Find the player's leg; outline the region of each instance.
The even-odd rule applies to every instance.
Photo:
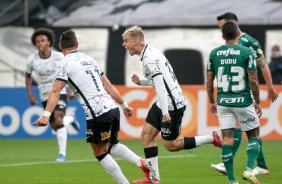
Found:
[[[77,131],[81,130],[80,129],[80,125],[78,121],[77,120],[75,112],[70,113],[69,115],[65,115],[63,121],[64,124],[67,128],[70,124],[71,126],[72,127]]]
[[[65,114],[66,107],[66,103],[60,103],[63,105],[59,105],[59,103],[58,103],[55,108],[55,109],[52,113],[49,121],[52,128],[56,133],[57,140],[59,149],[59,154],[56,160],[56,161],[61,162],[66,161],[66,154],[67,136],[67,132],[66,128],[63,123],[63,118]],[[66,96],[61,95],[60,98],[59,102],[62,101],[66,100]],[[45,108],[47,104],[47,101],[43,101],[45,102],[42,102],[43,107]]]
[[[260,146],[259,141],[259,130],[258,132],[259,125],[259,121],[255,108],[253,104],[249,106],[244,108],[234,108],[234,111],[236,111],[237,116],[240,122],[240,124],[242,131],[246,132],[247,138],[248,136],[247,155],[248,157],[247,162],[246,169],[243,173],[242,178],[243,176],[243,179],[247,180],[251,183],[255,184],[259,184],[259,181],[257,180],[252,172],[253,172],[254,165],[256,160],[259,153]]]
[[[87,120],[87,125],[86,138],[87,142],[91,143],[91,146],[93,150],[94,154],[94,155],[100,163],[105,169],[118,183],[129,184],[128,180],[126,178],[122,172],[121,169],[114,159],[111,156],[108,152],[108,143],[110,142],[112,131],[113,119],[114,119],[112,110],[108,111],[110,112],[105,113],[98,117],[93,120]],[[118,132],[114,132],[115,135]]]
[[[236,116],[232,110],[228,107],[221,106],[217,105],[218,118],[220,127],[222,134],[222,161],[226,170],[227,175],[230,183],[235,183],[237,182],[236,177],[235,178],[233,167],[234,169],[234,162],[233,157],[234,159],[233,153],[234,133],[236,125]]]
[[[155,179],[154,183],[160,183],[160,177],[158,165],[158,147],[155,138],[158,134],[160,132],[162,116],[161,110],[158,108],[156,104],[153,104],[149,111],[147,116],[146,118],[146,122],[143,127],[141,135],[142,142],[144,149],[145,158],[151,162],[154,168],[155,172]],[[143,179],[139,180],[135,180],[134,183],[144,183],[149,182],[148,173]]]
[[[240,128],[236,128],[234,132],[234,141],[232,149],[233,156],[235,157],[237,151],[242,141],[242,130]],[[220,173],[226,175],[226,170],[223,163],[222,162],[218,164],[211,164],[211,169]],[[237,121],[238,126],[236,127],[239,127],[239,122]]]
[[[59,155],[56,161],[61,162],[66,161],[66,156],[67,138],[67,132],[66,128],[63,123],[64,112],[59,110],[57,110],[55,109],[53,113],[54,113],[54,123],[50,124],[52,125],[52,127],[56,132],[57,139],[58,143],[59,151]],[[55,130],[53,127],[53,126],[55,126]]]
[[[149,123],[146,122],[143,127],[141,135],[142,143],[144,147],[144,152],[146,160],[150,161],[150,162],[152,165],[154,172],[153,174],[155,175],[154,183],[160,183],[160,177],[158,163],[158,148],[155,138],[158,134],[160,131],[153,126]],[[150,176],[152,176],[152,175],[151,171],[150,173],[145,173],[145,178],[139,180],[135,180],[134,183],[138,184],[139,183],[150,183]]]
[[[263,150],[262,139],[260,138],[258,139],[260,146],[260,148],[259,153],[257,159],[257,163],[258,165],[253,169],[253,173],[256,175],[268,175],[269,173],[268,168],[267,168],[264,156]],[[258,132],[260,129],[261,128],[258,128]],[[258,134],[259,136],[259,133]]]
[[[94,152],[94,155],[100,163],[105,169],[117,182],[117,183],[128,184],[130,183],[128,181],[122,172],[121,169],[117,163],[111,156],[108,152],[104,152],[107,148],[107,143],[103,143],[97,144],[91,143],[91,146]]]
[[[57,129],[57,137],[59,149],[59,155],[56,161],[63,162],[61,161],[66,161],[66,156],[67,138],[67,131],[65,125],[64,127],[63,119],[65,115],[67,104],[67,96],[65,95],[60,95],[60,98],[57,105],[56,106],[54,112],[54,123]]]
[[[169,114],[170,112],[171,121],[168,123],[161,123],[161,133],[163,141],[164,146],[167,150],[172,152],[177,151],[179,151],[185,149],[192,149],[204,144],[209,144],[213,143],[216,147],[221,147],[221,140],[222,142],[221,136],[219,132],[213,132],[213,135],[207,135],[191,137],[184,137],[178,138],[181,132],[181,126],[182,120],[186,106],[175,111],[170,111]]]
[[[242,130],[240,128],[236,128],[234,132],[234,140],[232,152],[233,152],[233,153],[234,158],[239,148],[242,141]]]
[[[137,155],[131,150],[126,146],[123,144],[119,143],[118,137],[118,133],[120,130],[120,112],[118,108],[113,110],[112,111],[114,118],[115,116],[115,120],[113,123],[111,134],[110,144],[109,147],[108,152],[112,155],[118,156],[123,159],[133,163],[137,165],[137,166],[141,168],[145,175],[148,175],[149,179],[153,181],[155,177],[155,172],[151,162],[149,160],[143,159],[139,156]]]

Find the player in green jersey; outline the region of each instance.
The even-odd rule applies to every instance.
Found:
[[[259,42],[248,34],[242,32],[239,27],[239,36],[238,43],[244,46],[252,49],[255,53],[257,65],[261,70],[268,89],[268,98],[273,102],[277,99],[278,95],[276,91],[275,91],[273,87],[272,80],[269,68],[265,61],[265,58]],[[262,174],[266,175],[269,174],[268,168],[267,168],[262,148],[262,141],[260,138],[260,152],[257,159],[257,163],[258,163],[257,167],[253,170],[254,174]],[[225,22],[230,20],[236,23],[238,23],[238,19],[236,15],[235,14],[230,12],[227,12],[217,17],[219,27],[220,29]],[[233,154],[235,155],[241,143],[242,139],[242,130],[238,128],[235,130],[234,139],[234,147]],[[218,164],[211,164],[211,169],[215,170],[224,174],[226,174],[226,171],[224,166],[222,162]]]
[[[233,171],[233,152],[234,134],[236,126],[237,117],[240,123],[240,128],[247,134],[248,140],[247,154],[248,158],[246,168],[241,177],[253,184],[260,184],[253,173],[253,169],[255,161],[259,153],[260,144],[259,141],[259,118],[261,115],[261,111],[259,95],[259,86],[258,82],[255,55],[252,49],[243,46],[238,44],[238,37],[240,33],[237,23],[230,21],[226,21],[222,28],[222,35],[226,42],[226,44],[214,49],[210,54],[207,66],[207,84],[206,84],[209,100],[211,104],[210,108],[213,115],[219,116],[218,118],[223,140],[222,145],[222,158],[230,184],[238,184],[238,183]],[[214,99],[214,82],[215,76],[217,79],[217,103]]]

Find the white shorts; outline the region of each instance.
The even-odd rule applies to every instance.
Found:
[[[240,125],[241,130],[245,132],[256,128],[259,127],[260,123],[259,124],[259,119],[255,110],[255,108],[253,104],[249,105],[251,106],[241,108],[237,107],[235,107],[217,106],[218,117],[219,121],[220,129],[225,129],[236,128],[236,119],[238,118]]]

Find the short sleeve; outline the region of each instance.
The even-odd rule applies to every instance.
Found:
[[[215,72],[215,71],[212,59],[212,52],[211,52],[208,59],[207,64],[206,70],[209,72]]]
[[[58,63],[57,67],[58,73],[56,78],[57,80],[61,80],[67,82],[68,82],[68,74],[70,71],[70,69],[68,63],[63,59],[62,58],[61,62]]]
[[[256,57],[254,58],[256,59],[260,58],[263,54],[263,52],[260,44],[255,38],[252,43],[252,47],[255,52]]]
[[[250,49],[248,56],[248,65],[247,70],[257,70],[256,64],[256,60],[255,57],[256,59],[256,54]]]
[[[32,65],[33,61],[31,56],[29,57],[28,57],[26,65],[26,73],[31,74],[33,70],[33,63]]]

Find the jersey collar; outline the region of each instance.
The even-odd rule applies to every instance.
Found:
[[[142,51],[140,55],[140,59],[142,62],[144,55],[146,48],[147,50],[148,45],[146,45]]]

